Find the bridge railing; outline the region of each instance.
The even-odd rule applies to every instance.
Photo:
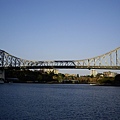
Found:
[[[120,69],[120,47],[116,48],[116,49],[102,55],[95,57],[87,59],[79,60],[70,60],[66,61],[68,60],[52,61],[34,61],[22,59],[9,54],[9,53],[6,52],[2,50],[0,50],[0,68],[7,68],[11,67],[15,68],[19,67],[20,68],[67,68],[84,69],[108,69],[106,68],[111,69]]]

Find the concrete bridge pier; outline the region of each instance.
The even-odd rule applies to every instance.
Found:
[[[0,70],[0,79],[6,80],[5,79],[5,70]]]

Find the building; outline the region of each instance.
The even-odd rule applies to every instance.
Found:
[[[44,69],[43,71],[48,73],[53,72],[55,73],[53,74],[58,74],[59,71],[56,69]]]
[[[96,77],[97,73],[97,71],[93,69],[90,71],[90,76]]]
[[[117,73],[109,71],[105,72],[103,72],[104,77],[114,77],[118,74]]]

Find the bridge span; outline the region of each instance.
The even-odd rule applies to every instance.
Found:
[[[17,57],[10,54],[3,50],[0,50],[0,68],[1,70],[8,69],[55,69],[53,68],[58,69],[105,69],[120,70],[120,47],[119,47],[115,49],[102,55],[91,58],[80,60],[67,60],[47,61],[37,61],[27,60],[20,58]]]

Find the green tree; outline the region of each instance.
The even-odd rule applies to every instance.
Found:
[[[37,78],[38,81],[41,82],[43,77],[42,76],[40,73]]]
[[[120,74],[118,74],[115,76],[114,82],[117,86],[117,84],[120,85]]]

